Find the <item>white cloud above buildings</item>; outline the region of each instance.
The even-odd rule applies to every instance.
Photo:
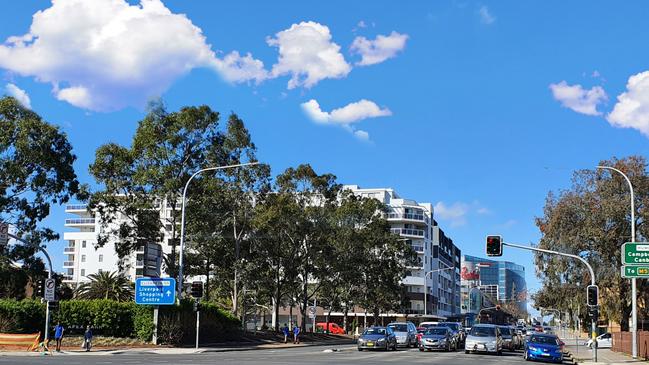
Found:
[[[601,111],[597,111],[597,107],[608,100],[607,94],[601,86],[595,86],[590,89],[584,89],[580,84],[570,85],[565,81],[560,82],[555,84],[550,84],[550,89],[555,100],[559,101],[561,105],[578,113],[594,116],[602,115]]]
[[[266,78],[261,61],[255,60],[249,55],[241,56],[234,52],[221,59],[212,50],[201,31],[185,15],[172,13],[160,0],[142,0],[139,5],[133,5],[121,0],[60,0],[53,2],[50,8],[35,13],[29,32],[21,36],[8,38],[4,45],[0,45],[0,66],[22,76],[31,76],[42,82],[52,83],[54,97],[82,108],[100,111],[116,110],[128,106],[141,107],[149,98],[161,95],[176,79],[197,67],[211,67],[230,82],[262,81]]]
[[[404,49],[408,38],[408,35],[394,31],[387,36],[383,35],[378,35],[373,41],[361,36],[355,38],[350,48],[352,53],[361,55],[361,60],[355,65],[366,66],[380,63],[390,58],[396,57],[397,53]]]
[[[312,21],[296,23],[266,39],[267,45],[277,49],[278,55],[274,64],[268,68],[249,53],[241,53],[236,50],[225,52],[212,48],[201,30],[186,15],[174,13],[159,0],[144,0],[132,5],[125,0],[56,0],[48,8],[35,13],[29,30],[26,34],[7,38],[0,46],[0,67],[15,75],[31,77],[40,82],[50,83],[54,97],[83,109],[106,112],[131,107],[142,108],[149,99],[160,97],[177,80],[197,68],[212,69],[225,80],[231,83],[259,84],[267,80],[288,76],[287,89],[312,88],[322,80],[345,78],[354,67],[346,61],[328,26]],[[372,40],[357,36],[352,49],[363,57],[358,65],[376,64],[394,56],[404,48],[407,35],[393,32],[387,36],[380,35]],[[359,27],[367,25],[359,21]]]
[[[364,140],[369,140],[369,135],[366,131],[355,129],[351,124],[370,118],[383,117],[392,115],[392,112],[387,108],[382,108],[372,101],[364,99],[346,105],[328,112],[322,110],[319,104],[315,99],[312,99],[300,105],[309,119],[320,124],[328,124],[341,125],[347,130],[354,134],[358,138]]]
[[[26,108],[31,109],[31,101],[29,96],[26,91],[21,89],[13,83],[9,83],[5,86],[5,90],[8,95],[14,97],[18,102]]]
[[[492,214],[491,210],[484,206],[477,200],[471,203],[459,202],[455,202],[451,204],[448,204],[441,201],[435,204],[433,208],[433,212],[434,218],[447,222],[453,227],[462,226],[466,224],[469,215],[480,215],[482,216]]]
[[[626,91],[617,97],[617,102],[612,111],[605,117],[612,126],[622,128],[632,128],[638,130],[649,138],[649,71],[645,71],[631,76],[628,81],[626,87]]]
[[[496,20],[496,19],[489,10],[487,6],[484,5],[479,8],[478,13],[480,17],[481,22],[484,24],[488,25],[493,24]]]

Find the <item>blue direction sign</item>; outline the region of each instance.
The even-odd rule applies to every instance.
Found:
[[[175,303],[176,293],[176,281],[172,278],[137,278],[135,284],[135,298],[136,304],[151,305],[172,305]]]

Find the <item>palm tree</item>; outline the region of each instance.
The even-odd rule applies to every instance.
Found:
[[[88,275],[89,280],[91,281],[82,283],[78,286],[75,292],[75,297],[81,299],[110,299],[118,301],[129,301],[133,299],[133,289],[128,278],[122,274],[115,272],[99,272],[101,273]]]

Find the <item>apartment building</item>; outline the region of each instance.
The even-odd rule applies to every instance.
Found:
[[[439,227],[434,219],[432,203],[420,203],[414,200],[400,197],[393,189],[385,188],[364,189],[356,185],[346,185],[342,188],[350,190],[356,195],[377,199],[385,204],[389,208],[387,219],[390,223],[392,232],[401,236],[405,244],[410,245],[417,254],[417,262],[415,266],[408,267],[406,275],[401,281],[406,287],[410,307],[407,314],[424,315],[433,318],[439,318],[452,316],[460,314],[460,276],[461,252]],[[436,270],[448,267],[452,269],[440,271]]]
[[[123,273],[133,281],[138,277],[147,276],[163,276],[162,269],[163,254],[171,253],[171,231],[169,226],[164,226],[164,244],[152,243],[141,244],[131,255],[120,260],[115,249],[115,240],[111,239],[102,247],[97,247],[98,237],[102,227],[98,214],[88,211],[86,204],[71,204],[66,206],[65,212],[74,217],[65,219],[65,227],[74,231],[64,231],[63,238],[68,243],[64,249],[65,259],[63,267],[64,282],[75,286],[79,283],[88,280],[89,275],[104,272],[112,272],[117,271],[120,264],[124,268]],[[170,217],[171,209],[164,201],[159,206],[161,218]]]

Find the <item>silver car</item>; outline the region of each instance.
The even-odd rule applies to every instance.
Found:
[[[503,340],[499,330],[498,326],[489,324],[477,324],[472,327],[465,341],[465,353],[476,352],[484,352],[495,353],[499,355],[502,354],[503,346]]]
[[[391,322],[387,327],[391,329],[394,333],[397,341],[397,346],[408,347],[413,347],[417,346],[417,331],[414,323],[410,322]]]

